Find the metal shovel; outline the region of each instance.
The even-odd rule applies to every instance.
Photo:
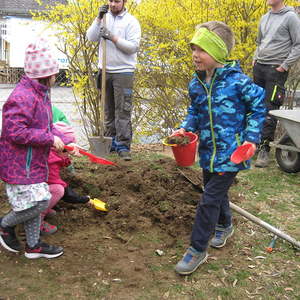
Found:
[[[182,169],[177,168],[177,169],[182,176],[189,182],[191,183],[194,189],[201,193],[203,193],[203,189],[200,184],[200,182],[198,183],[194,182],[188,175],[181,170]]]
[[[102,38],[102,63],[101,86],[101,104],[100,117],[102,121],[102,124],[99,137],[90,137],[89,140],[91,147],[92,152],[97,156],[106,157],[110,152],[112,144],[112,137],[105,137],[104,135],[104,131],[105,125],[104,127],[105,110],[106,88],[106,39]],[[106,17],[104,14],[103,19],[103,26],[106,26]]]

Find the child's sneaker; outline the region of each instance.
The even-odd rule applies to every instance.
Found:
[[[56,232],[57,231],[57,227],[48,223],[44,221],[42,221],[40,229],[41,235],[50,235]]]
[[[217,225],[215,231],[214,237],[212,238],[210,242],[210,246],[216,248],[220,248],[224,246],[225,246],[227,239],[233,235],[234,231],[233,225],[230,226],[226,228],[225,227],[221,225]]]
[[[84,204],[90,201],[90,196],[80,196],[79,198],[79,202],[77,203],[83,203]]]
[[[179,261],[175,267],[175,271],[179,274],[184,275],[188,275],[192,273],[202,264],[207,260],[208,255],[206,251],[198,251],[194,248],[193,247],[189,247],[181,260]]]
[[[25,249],[25,257],[30,259],[43,258],[55,258],[61,256],[63,253],[63,248],[46,244],[47,243],[39,242],[35,247],[31,248],[27,245]]]
[[[21,249],[21,245],[16,236],[15,231],[15,227],[2,227],[0,224],[0,242],[3,247],[9,251],[16,253],[18,253]],[[2,218],[0,218],[0,223],[1,225]]]

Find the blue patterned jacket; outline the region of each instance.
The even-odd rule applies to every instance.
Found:
[[[238,165],[231,162],[230,157],[234,150],[245,141],[256,143],[260,143],[261,132],[266,112],[264,101],[264,89],[254,84],[250,78],[243,73],[238,62],[232,61],[221,68],[217,68],[209,85],[205,81],[205,72],[196,72],[189,85],[189,93],[191,100],[191,104],[188,109],[188,113],[180,128],[185,128],[186,131],[198,132],[200,137],[199,154],[201,167],[210,172],[234,172],[245,169],[250,168],[250,160]]]

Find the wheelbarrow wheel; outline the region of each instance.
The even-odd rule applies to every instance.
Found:
[[[275,154],[276,160],[278,164],[282,170],[288,173],[295,173],[300,171],[300,153],[295,151],[291,151],[285,150],[278,148],[276,148]],[[296,147],[292,140],[291,139],[288,135],[284,135],[280,140],[280,144],[290,146]]]

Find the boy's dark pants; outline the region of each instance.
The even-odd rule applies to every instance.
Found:
[[[278,72],[276,69],[279,65],[268,65],[257,63],[254,64],[253,71],[253,79],[256,84],[264,88],[266,93],[265,96],[265,102],[268,112],[271,110],[276,110],[280,108],[284,101],[285,95],[285,90],[284,85],[286,81],[288,76],[288,72]],[[262,134],[262,141],[261,145],[265,147],[268,152],[270,149],[269,142],[274,140],[274,136],[277,122],[276,118],[275,118],[268,114],[264,123]]]
[[[238,172],[211,173],[203,169],[204,191],[202,197],[198,205],[191,237],[191,244],[197,251],[204,251],[207,249],[209,240],[214,231],[217,224],[227,227],[231,226],[231,211],[229,205],[228,191],[233,182]]]

